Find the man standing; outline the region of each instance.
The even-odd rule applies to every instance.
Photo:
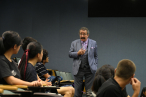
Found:
[[[85,88],[87,91],[90,87],[91,88],[93,81],[95,73],[97,69],[97,64],[98,60],[97,53],[97,46],[96,41],[93,40],[88,38],[89,36],[89,32],[88,28],[84,27],[82,27],[79,31],[80,39],[78,39],[72,42],[71,45],[69,52],[69,57],[72,58],[73,58],[73,71],[74,77],[75,83],[74,81],[75,87],[75,96],[73,97],[82,97],[82,90],[83,80],[83,76],[85,79]]]

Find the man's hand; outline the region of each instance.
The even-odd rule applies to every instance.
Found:
[[[78,51],[78,55],[83,55],[84,54],[86,50],[83,50],[82,48]]]
[[[141,83],[137,78],[131,78],[132,83],[132,87],[134,91],[134,93],[132,97],[138,97],[140,91],[140,87]]]

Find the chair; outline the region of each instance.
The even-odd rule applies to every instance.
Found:
[[[74,80],[71,73],[67,72],[66,73],[67,79],[71,81],[72,80]]]
[[[60,72],[60,76],[63,77],[63,80],[68,80],[65,72],[59,71]]]
[[[55,71],[57,70],[47,69],[48,73],[53,76],[56,76]]]
[[[30,97],[32,97],[32,91],[26,89],[28,88],[28,87],[24,85],[0,85],[0,88],[2,88],[6,90],[8,90],[12,93],[15,94],[15,93],[20,94],[21,94],[21,97],[27,97],[25,96]],[[8,92],[9,91],[7,91],[7,92]]]
[[[0,91],[0,97],[21,97],[21,94],[15,93],[14,93],[8,90],[17,90],[18,88],[14,86],[9,87],[11,86],[6,86],[0,85],[0,89],[1,93]]]
[[[60,85],[58,86],[67,85],[73,85],[74,81],[69,79],[69,73],[67,76],[66,72],[59,71],[55,72],[62,77],[64,78],[62,79],[64,80],[60,81]]]
[[[61,76],[60,72],[59,71],[55,71],[56,75],[55,73],[56,76]]]

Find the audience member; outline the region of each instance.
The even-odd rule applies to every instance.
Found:
[[[2,35],[2,37],[0,37],[0,84],[5,84],[16,85],[20,85],[35,86],[40,86],[42,85],[41,82],[37,81],[28,82],[21,80],[20,79],[20,73],[17,67],[17,65],[11,58],[11,57],[13,54],[17,54],[20,48],[21,44],[21,38],[17,32],[11,31],[5,31]]]
[[[21,69],[20,71],[22,75],[20,75],[24,78],[28,78],[26,77],[28,76],[29,81],[37,80],[41,80],[40,79],[35,70],[35,67],[33,67],[37,64],[36,63],[41,61],[42,59],[43,53],[43,49],[41,45],[37,42],[32,42],[29,43],[30,39],[31,41],[34,41],[31,39],[33,38],[29,39],[29,37],[25,38],[24,38],[23,42],[26,41],[24,42],[26,43],[22,43],[22,47],[24,47],[23,51],[24,50],[25,50],[24,54],[24,58],[22,58],[22,64],[21,61],[19,65],[19,69]],[[60,89],[57,89],[57,92],[60,94],[64,95],[64,97],[73,97],[74,95],[74,88],[70,87],[60,87]],[[24,75],[24,67],[27,66],[25,73],[28,72],[28,74]],[[28,63],[30,67],[28,67],[26,63],[25,64],[26,60],[28,60]],[[37,55],[41,55],[41,59],[37,58]],[[47,82],[49,80],[47,80],[45,81],[41,81],[44,83],[49,83]],[[25,59],[26,54],[28,54],[27,57],[28,55],[28,59]],[[34,47],[36,43],[38,44],[40,45],[38,45],[35,47]],[[30,62],[34,65],[33,66],[29,64]],[[40,49],[41,47],[41,51]],[[36,48],[36,52],[35,50]],[[34,70],[31,70],[32,69]],[[32,78],[34,79],[31,79]]]
[[[41,61],[42,59],[43,53],[43,49],[40,43],[38,42],[30,42],[27,46],[27,48],[24,53],[21,59],[21,61],[18,68],[19,68],[21,76],[21,79],[27,81],[31,82],[36,80],[40,80],[38,76],[37,78],[37,73],[36,73],[34,65],[35,67],[36,63]],[[51,83],[45,83],[43,80],[42,83],[49,85],[51,85]]]
[[[104,82],[110,78],[112,78],[114,75],[114,70],[115,70],[113,66],[107,64],[105,65],[104,65],[98,69],[97,69],[93,83],[92,87],[90,87],[92,88],[87,91],[88,95],[94,95],[92,96],[96,95],[97,91],[98,93],[98,90]]]
[[[25,49],[26,50],[28,44],[31,42],[36,42],[38,41],[31,37],[25,37],[22,42],[22,48],[25,53]],[[21,60],[21,58],[18,63],[19,66]]]
[[[145,86],[142,90],[140,97],[146,97],[146,88]]]
[[[134,91],[133,96],[131,97],[138,97],[140,91],[140,87],[141,83],[137,78],[134,78],[136,67],[134,63],[130,60],[126,59],[121,60],[118,64],[116,69],[115,70],[115,74],[114,78],[109,78],[106,82],[105,81],[99,89],[96,95],[96,97],[125,97],[125,88],[127,84],[131,83],[132,87]]]
[[[43,56],[42,61],[37,63],[35,66],[36,71],[40,79],[45,81],[46,79],[50,79],[48,80],[52,82],[53,85],[55,82],[55,81],[60,80],[61,82],[62,78],[61,77],[57,77],[49,75],[49,74],[45,66],[45,64],[49,62],[49,59],[47,50],[43,49]]]
[[[110,78],[113,78],[114,76],[114,72],[115,68],[112,66],[108,64],[107,64],[105,65],[104,65],[98,69],[97,70],[95,75],[96,75],[94,79],[93,84],[91,88],[91,90],[90,88],[87,92],[89,97],[96,97],[96,94],[101,86],[102,86],[103,83]],[[129,97],[127,94],[126,89],[125,87],[124,91],[125,95],[124,97]]]

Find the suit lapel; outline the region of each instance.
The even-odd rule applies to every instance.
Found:
[[[78,51],[82,48],[80,39],[77,43],[77,51]]]
[[[88,37],[88,55],[91,47],[91,41]]]
[[[77,43],[77,51],[79,51],[82,47],[80,39]],[[88,37],[88,53],[89,53],[91,46],[92,43],[90,39]]]

